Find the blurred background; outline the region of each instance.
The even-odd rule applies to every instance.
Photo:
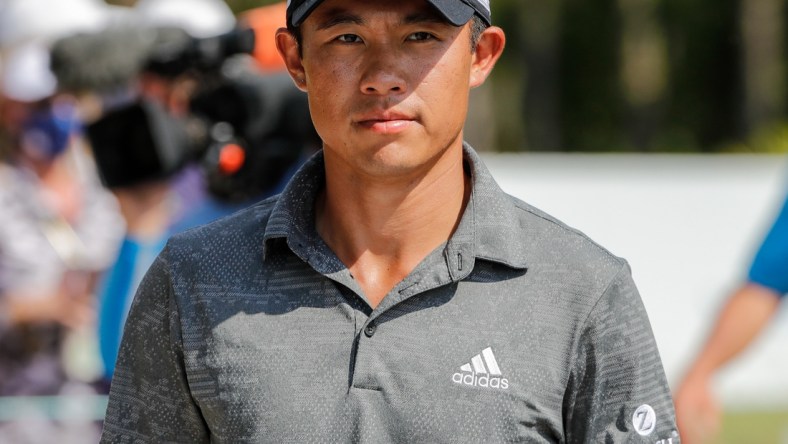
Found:
[[[0,443],[96,442],[125,313],[141,275],[171,233],[220,217],[278,191],[293,172],[320,144],[306,117],[305,99],[284,75],[272,42],[273,31],[284,23],[283,2],[256,0],[0,0],[0,279]],[[493,20],[507,32],[507,50],[489,82],[474,91],[465,137],[479,150],[504,189],[577,228],[629,262],[649,313],[671,387],[677,391],[732,292],[748,281],[749,266],[788,195],[788,2],[780,0],[552,0],[493,0]],[[722,412],[721,431],[707,443],[788,443],[788,317],[779,305],[750,345],[710,380]]]

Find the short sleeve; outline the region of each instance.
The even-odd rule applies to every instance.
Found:
[[[631,277],[629,267],[624,265],[593,308],[578,334],[575,357],[565,398],[564,414],[566,443],[656,443],[675,444],[679,442],[672,399],[650,324],[641,299]]]
[[[764,240],[755,256],[748,275],[749,281],[771,289],[783,296],[788,295],[788,199],[783,207]]]
[[[199,409],[191,395],[185,371],[178,312],[173,296],[165,250],[154,262],[141,283],[132,305],[124,331],[121,347],[112,383],[101,443],[150,442],[168,442],[198,443],[209,441],[209,434]]]

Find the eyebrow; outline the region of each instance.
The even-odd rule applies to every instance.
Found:
[[[327,11],[324,15],[326,18],[318,24],[317,29],[322,30],[328,29],[335,26],[345,24],[353,24],[360,25],[364,23],[361,17],[342,9],[335,9]]]
[[[332,10],[327,11],[324,15],[326,19],[320,22],[317,27],[318,30],[325,30],[338,25],[348,24],[363,25],[364,21],[361,17],[346,10],[337,8]],[[402,24],[434,23],[441,24],[449,24],[448,21],[438,14],[432,11],[418,12],[407,16],[402,20]]]

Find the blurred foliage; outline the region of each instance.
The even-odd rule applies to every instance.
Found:
[[[496,146],[507,151],[523,150],[681,152],[788,152],[788,120],[782,95],[775,110],[773,95],[781,95],[787,78],[781,70],[775,83],[752,86],[765,66],[783,68],[785,55],[786,0],[600,0],[593,2],[578,0],[494,0],[494,20],[507,31],[507,51],[492,77],[497,115]],[[747,6],[770,1],[780,13],[767,17],[769,23],[755,23],[766,30],[743,35]],[[765,91],[773,97],[766,102],[756,92]],[[762,47],[776,47],[779,51],[766,55]]]
[[[490,81],[492,88],[487,97],[494,115],[486,120],[494,122],[494,146],[503,151],[537,150],[541,151],[788,152],[788,117],[785,106],[788,77],[784,72],[787,41],[785,0],[554,0],[493,0],[493,21],[507,32],[507,48]],[[235,13],[273,3],[277,0],[225,0]],[[116,4],[131,4],[134,0],[106,0]]]
[[[664,0],[662,6],[662,21],[668,35],[670,87],[666,97],[665,140],[661,143],[666,149],[669,144],[678,150],[692,150],[713,151],[722,143],[744,137],[741,120],[742,94],[740,59],[741,43],[738,28],[738,0]]]
[[[741,142],[734,142],[721,147],[720,151],[728,153],[768,153],[773,154],[788,153],[788,122],[781,122],[773,124],[760,126],[748,137],[747,141]]]

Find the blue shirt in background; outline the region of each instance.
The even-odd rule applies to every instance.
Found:
[[[748,278],[752,282],[771,289],[784,296],[788,293],[788,198],[781,211],[755,256],[749,272]]]

